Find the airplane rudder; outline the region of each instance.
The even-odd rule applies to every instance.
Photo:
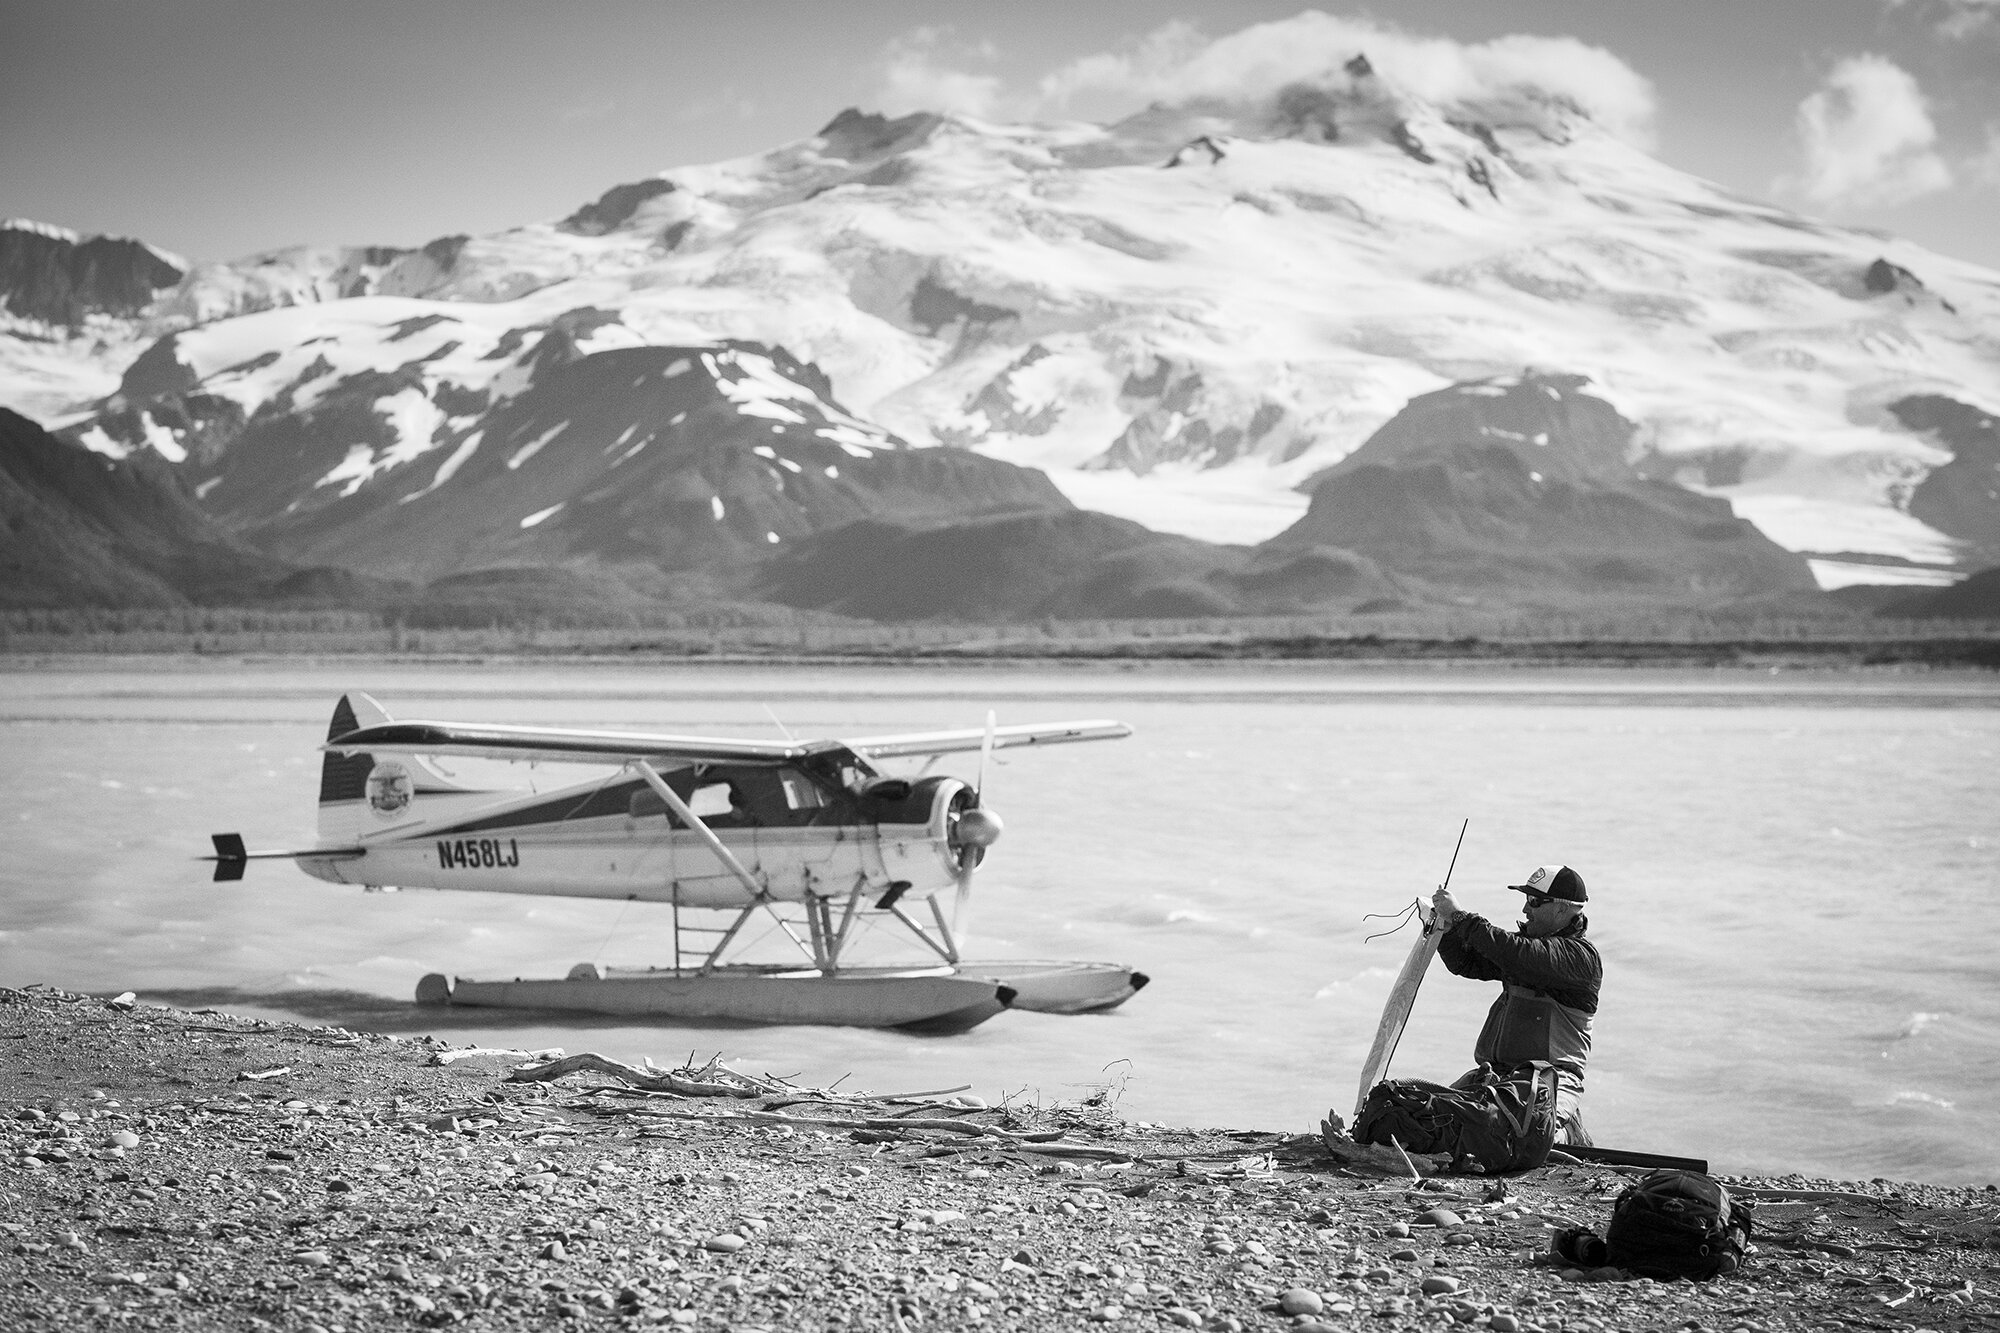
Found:
[[[362,803],[366,798],[367,778],[374,765],[373,756],[365,753],[349,754],[327,751],[323,755],[319,801],[320,811],[319,828],[323,837],[334,831],[328,824],[347,824],[353,821],[329,818],[339,806]],[[364,693],[352,692],[342,695],[335,705],[329,724],[327,739],[331,741],[378,721],[387,720],[387,715],[375,701]]]

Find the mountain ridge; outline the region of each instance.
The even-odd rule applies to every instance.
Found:
[[[1154,540],[1161,578],[1128,578],[1109,605],[1178,583],[1190,601],[1250,609],[1283,584],[1288,605],[1339,605],[1467,595],[1492,549],[1450,534],[1444,508],[1469,505],[1518,539],[1557,487],[1606,543],[1620,521],[1648,531],[1649,597],[1784,595],[1861,580],[1941,587],[1993,557],[2000,498],[1981,485],[2000,388],[2000,275],[1743,199],[1636,154],[1568,104],[1525,96],[1473,106],[1431,106],[1383,82],[1359,53],[1325,78],[1254,101],[1160,104],[1115,125],[1004,126],[924,112],[893,119],[849,108],[812,137],[754,157],[617,184],[558,220],[420,247],[277,251],[237,265],[197,264],[138,316],[93,312],[101,354],[62,334],[0,336],[0,384],[42,393],[66,438],[111,457],[149,450],[186,472],[203,505],[267,549],[420,579],[522,560],[735,569],[746,585],[824,594],[760,569],[787,542],[819,542],[843,524],[874,523],[860,564],[1013,509],[1093,511],[1217,548],[1213,555]],[[600,447],[594,474],[560,437],[510,474],[568,459],[576,475],[533,507],[491,460],[567,366],[646,349],[753,349],[788,388],[709,420],[741,455],[771,404],[814,402],[798,437],[838,426],[878,457],[924,456],[955,499],[895,484],[865,504],[839,486],[790,509],[755,490],[808,463],[762,457],[725,486],[698,465],[662,490]],[[1516,561],[1529,597],[1622,597],[1641,584],[1603,563]],[[1338,498],[1366,470],[1379,495],[1422,507],[1432,549],[1418,557]],[[657,512],[681,536],[613,548],[610,521],[579,546],[584,508]],[[1454,444],[1420,459],[1413,416],[1450,404]],[[1063,548],[1110,559],[1113,526],[1066,518],[1096,535]],[[1511,447],[1558,423],[1566,445]],[[1542,408],[1502,383],[1558,389]]]

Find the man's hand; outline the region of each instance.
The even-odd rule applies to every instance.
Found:
[[[1441,887],[1433,894],[1432,905],[1436,920],[1445,928],[1449,928],[1464,913],[1448,890]]]

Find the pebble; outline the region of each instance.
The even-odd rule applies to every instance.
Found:
[[[1323,1311],[1325,1303],[1322,1297],[1314,1291],[1303,1288],[1292,1288],[1281,1293],[1278,1299],[1279,1306],[1284,1314],[1293,1316],[1302,1315],[1317,1315]]]
[[[1514,1316],[1502,1313],[1496,1313],[1489,1318],[1488,1325],[1495,1333],[1520,1333],[1521,1327],[1520,1321]]]
[[[1416,1222],[1421,1225],[1443,1227],[1455,1227],[1463,1224],[1459,1214],[1444,1208],[1433,1208],[1420,1215]]]
[[[128,1130],[119,1130],[110,1137],[110,1146],[129,1150],[139,1147],[141,1142],[140,1136]]]
[[[735,1253],[741,1250],[747,1242],[743,1236],[727,1232],[709,1236],[702,1244],[705,1250],[721,1253]]]
[[[1164,1312],[1168,1321],[1175,1326],[1192,1328],[1201,1326],[1202,1316],[1194,1310],[1183,1307],[1172,1307]]]
[[[1410,1225],[1405,1222],[1398,1221],[1391,1224],[1385,1229],[1385,1234],[1390,1237],[1399,1238],[1408,1238],[1412,1233]]]
[[[1447,1276],[1434,1274],[1423,1279],[1419,1288],[1425,1295],[1437,1295],[1453,1293],[1459,1290],[1459,1283],[1457,1279]]]

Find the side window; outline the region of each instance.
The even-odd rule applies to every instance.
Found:
[[[704,820],[729,814],[731,810],[731,788],[728,782],[710,782],[697,785],[685,799],[692,813]]]

